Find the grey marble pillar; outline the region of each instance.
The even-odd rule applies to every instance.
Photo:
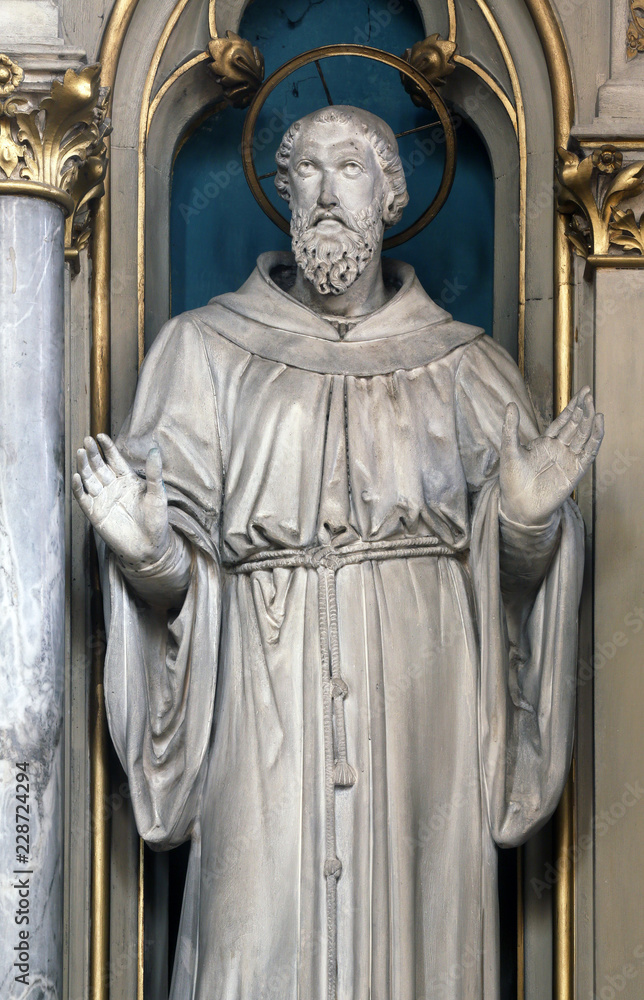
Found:
[[[0,996],[4,1000],[53,1000],[62,997],[63,695],[65,598],[63,351],[64,222],[61,207],[41,198],[0,196]]]

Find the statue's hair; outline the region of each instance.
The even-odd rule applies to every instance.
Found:
[[[393,226],[400,220],[404,208],[409,200],[404,172],[398,150],[398,146],[393,131],[382,119],[365,110],[348,106],[336,106],[316,111],[295,122],[289,127],[282,140],[276,154],[277,172],[275,179],[275,186],[281,197],[291,204],[291,195],[288,171],[291,154],[296,137],[304,125],[322,123],[353,124],[362,131],[372,146],[386,179],[393,201],[389,204],[390,199],[386,197],[383,212],[383,219],[386,226]]]

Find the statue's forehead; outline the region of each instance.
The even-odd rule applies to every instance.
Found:
[[[294,140],[293,151],[300,154],[316,152],[320,154],[328,151],[334,155],[360,155],[370,160],[375,158],[372,145],[364,132],[360,122],[355,121],[345,122],[327,122],[315,121],[304,121]]]

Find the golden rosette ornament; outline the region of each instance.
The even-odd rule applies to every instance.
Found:
[[[209,43],[208,50],[212,58],[209,67],[224,92],[226,98],[233,107],[244,108],[250,103],[262,84],[265,69],[263,54],[247,40],[229,30],[224,38],[216,37]]]
[[[621,168],[623,164],[623,153],[611,145],[607,144],[592,153],[592,163],[601,173],[611,175]]]
[[[445,78],[455,70],[456,66],[453,60],[456,49],[456,43],[441,38],[440,34],[436,33],[416,43],[403,54],[402,58],[422,74],[431,83],[435,86],[440,86],[445,82]],[[401,73],[401,78],[404,88],[409,94],[414,104],[419,107],[427,107],[427,100],[420,89],[413,80]]]
[[[5,54],[0,54],[0,97],[5,97],[14,92],[23,80],[23,70]]]

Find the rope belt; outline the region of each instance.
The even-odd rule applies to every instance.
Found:
[[[318,604],[322,681],[325,772],[325,838],[326,858],[324,869],[326,888],[328,1000],[336,1000],[337,990],[337,883],[342,871],[342,864],[336,855],[335,789],[350,787],[357,781],[356,771],[348,762],[344,702],[348,695],[348,688],[341,675],[336,580],[336,573],[343,567],[371,561],[430,556],[459,556],[458,552],[431,536],[395,539],[369,543],[362,540],[339,548],[320,546],[301,549],[283,549],[257,553],[241,563],[225,565],[226,572],[249,575],[257,571],[303,567],[316,570],[318,575]]]

